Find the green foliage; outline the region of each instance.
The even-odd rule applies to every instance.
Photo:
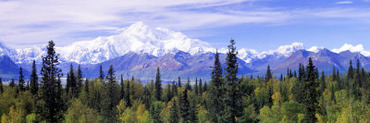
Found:
[[[150,108],[150,113],[151,119],[152,119],[154,123],[159,123],[163,122],[161,115],[160,115],[162,110],[165,106],[165,104],[163,102],[159,101],[154,101]]]
[[[42,69],[40,71],[41,78],[39,87],[35,64],[32,65],[30,89],[22,89],[24,85],[18,84],[12,79],[10,85],[3,84],[0,77],[0,109],[1,121],[5,123],[12,122],[30,123],[35,122],[77,122],[82,123],[101,122],[160,123],[197,122],[201,123],[208,122],[238,122],[242,123],[269,122],[299,123],[304,122],[370,122],[370,88],[370,72],[366,72],[357,59],[356,69],[351,64],[347,73],[340,74],[337,68],[333,68],[332,74],[326,75],[322,72],[319,79],[318,70],[311,59],[306,67],[300,63],[298,73],[289,68],[285,77],[281,75],[280,79],[276,79],[269,65],[265,77],[236,77],[238,66],[236,48],[232,39],[226,59],[225,76],[221,66],[218,53],[216,51],[211,81],[209,83],[195,77],[195,85],[191,85],[189,77],[186,86],[181,86],[181,80],[179,76],[178,81],[163,87],[159,67],[155,76],[153,73],[153,80],[145,84],[138,82],[134,79],[117,81],[113,67],[111,65],[105,76],[101,65],[99,78],[91,79],[86,78],[85,84],[81,83],[83,74],[79,66],[75,72],[72,65],[67,77],[67,85],[62,88],[61,79],[61,72],[58,68],[58,58],[54,49],[54,43],[50,42],[47,53],[43,59]],[[20,82],[23,75],[20,71]]]
[[[30,90],[33,95],[36,95],[38,91],[38,78],[37,73],[35,60],[34,59],[32,66],[32,70],[30,80]]]
[[[68,123],[97,123],[98,121],[98,115],[96,111],[83,104],[82,103],[79,99],[75,99],[71,101],[71,105],[66,112],[65,117],[65,121]]]
[[[156,75],[155,88],[155,99],[158,101],[162,100],[161,99],[162,91],[161,79],[160,74],[160,70],[158,66]]]
[[[42,79],[41,84],[42,82],[41,91],[41,99],[43,99],[44,103],[39,107],[43,109],[41,109],[38,116],[40,116],[41,120],[45,120],[47,122],[57,122],[61,120],[63,116],[62,112],[63,106],[63,102],[61,99],[60,94],[57,94],[62,91],[60,89],[59,91],[60,84],[57,79],[61,76],[61,69],[58,68],[59,63],[58,60],[58,56],[55,51],[54,47],[55,45],[53,41],[49,41],[49,43],[47,47],[47,54],[46,56],[42,58],[42,64],[41,73]]]

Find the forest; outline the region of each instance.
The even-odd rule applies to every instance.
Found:
[[[363,69],[359,60],[349,61],[350,65],[347,72],[340,73],[334,65],[332,74],[321,72],[313,63],[312,58],[308,59],[308,64],[300,64],[296,70],[288,69],[286,74],[274,75],[268,65],[265,76],[237,76],[238,70],[237,52],[234,40],[231,40],[228,49],[225,68],[222,68],[219,58],[219,53],[216,53],[210,82],[206,82],[200,78],[181,78],[168,84],[164,83],[161,79],[161,68],[159,68],[151,81],[147,83],[138,82],[138,78],[123,79],[121,75],[115,75],[114,66],[109,66],[109,71],[104,71],[100,66],[100,75],[95,78],[85,78],[79,65],[77,70],[73,69],[72,63],[66,78],[66,84],[62,85],[62,73],[58,66],[58,55],[55,50],[55,45],[53,41],[48,42],[47,51],[42,60],[42,68],[37,71],[34,60],[30,78],[25,78],[20,67],[18,82],[12,81],[8,84],[4,84],[0,78],[0,114],[2,123],[32,123],[36,122],[57,123],[114,123],[118,122],[129,123],[224,123],[252,123],[256,122],[269,123],[312,123],[316,122],[321,123],[325,122],[334,123],[338,122],[343,123],[351,122],[366,123],[370,122],[370,72]],[[26,84],[26,79],[31,81]]]

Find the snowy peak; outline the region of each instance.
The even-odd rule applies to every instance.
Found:
[[[332,49],[331,51],[336,53],[340,53],[345,51],[356,52],[360,53],[365,56],[369,57],[370,55],[370,51],[365,50],[362,44],[357,44],[359,45],[354,46],[350,44],[344,44],[341,48],[337,49]]]
[[[107,37],[99,37],[93,40],[76,42],[68,46],[59,48],[58,49],[63,58],[79,63],[85,64],[92,63],[99,63],[123,55],[129,52],[142,53],[147,53],[158,57],[168,53],[175,53],[179,51],[187,52],[193,55],[194,54],[209,52],[215,50],[208,43],[201,41],[197,39],[191,39],[182,33],[173,31],[165,28],[152,28],[142,22],[138,22],[124,29],[121,34]]]
[[[308,51],[316,53],[320,52],[318,51],[325,49],[323,47],[313,46],[306,51]]]
[[[290,56],[293,52],[300,50],[304,50],[305,49],[303,43],[297,42],[292,43],[291,45],[287,45],[281,46],[276,50],[274,51],[277,53],[286,57]]]
[[[11,55],[15,53],[15,51],[13,49],[9,48],[6,46],[4,44],[1,40],[0,42],[0,55]]]

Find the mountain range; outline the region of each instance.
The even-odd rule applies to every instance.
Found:
[[[161,27],[153,28],[141,22],[138,22],[123,29],[122,33],[115,35],[104,37],[98,37],[92,40],[82,41],[78,41],[63,47],[56,47],[56,51],[60,56],[61,62],[60,66],[65,74],[68,70],[71,63],[76,67],[80,64],[85,77],[97,77],[100,64],[106,72],[110,64],[113,65],[117,75],[122,75],[126,78],[133,76],[142,80],[146,81],[154,78],[157,66],[161,68],[162,76],[163,80],[174,80],[179,76],[184,77],[210,79],[212,67],[216,50],[209,43],[196,39],[189,38],[185,34]],[[238,50],[239,75],[246,75],[252,73],[255,75],[262,75],[269,64],[275,74],[285,73],[288,68],[296,69],[299,63],[307,64],[308,58],[312,57],[315,65],[321,70],[330,73],[334,66],[341,71],[346,71],[349,65],[349,61],[359,59],[363,67],[368,70],[370,69],[370,52],[364,50],[362,45],[353,46],[348,44],[344,44],[342,48],[329,50],[325,48],[316,46],[305,50],[303,43],[294,42],[290,45],[281,46],[274,50],[261,52],[251,49],[242,48]],[[32,61],[35,60],[40,68],[41,58],[46,52],[45,46],[39,47],[35,46],[31,48],[19,49],[13,49],[0,42],[0,77],[7,78],[17,78],[18,70],[20,66],[24,68],[27,77],[31,68]],[[226,48],[222,48],[218,50],[221,53],[220,58],[223,67],[225,67]],[[236,45],[238,48],[243,46]]]

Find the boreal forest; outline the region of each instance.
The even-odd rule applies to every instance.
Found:
[[[50,41],[47,46],[47,52],[43,55],[41,69],[36,68],[35,62],[33,62],[30,78],[25,78],[22,72],[22,68],[19,68],[19,78],[13,79],[7,84],[0,79],[0,114],[2,123],[32,123],[36,122],[57,123],[115,123],[119,122],[128,123],[235,123],[252,123],[256,122],[269,123],[321,123],[325,122],[332,123],[370,123],[370,72],[365,70],[358,59],[348,61],[349,67],[346,72],[340,72],[334,65],[331,73],[323,73],[315,65],[310,57],[307,64],[301,64],[296,68],[287,70],[286,74],[275,75],[270,68],[270,66],[266,66],[267,70],[264,76],[257,76],[249,75],[237,76],[238,70],[238,62],[235,41],[231,39],[226,56],[226,66],[222,67],[220,62],[219,53],[215,54],[212,69],[211,80],[204,80],[200,78],[178,77],[178,80],[171,82],[164,82],[161,78],[161,68],[158,67],[150,82],[144,83],[137,81],[141,78],[124,78],[120,75],[115,74],[114,64],[110,66],[108,71],[104,71],[101,65],[96,78],[86,78],[80,67],[76,69],[71,65],[67,75],[63,75],[59,66],[59,56],[55,49],[54,41]]]

